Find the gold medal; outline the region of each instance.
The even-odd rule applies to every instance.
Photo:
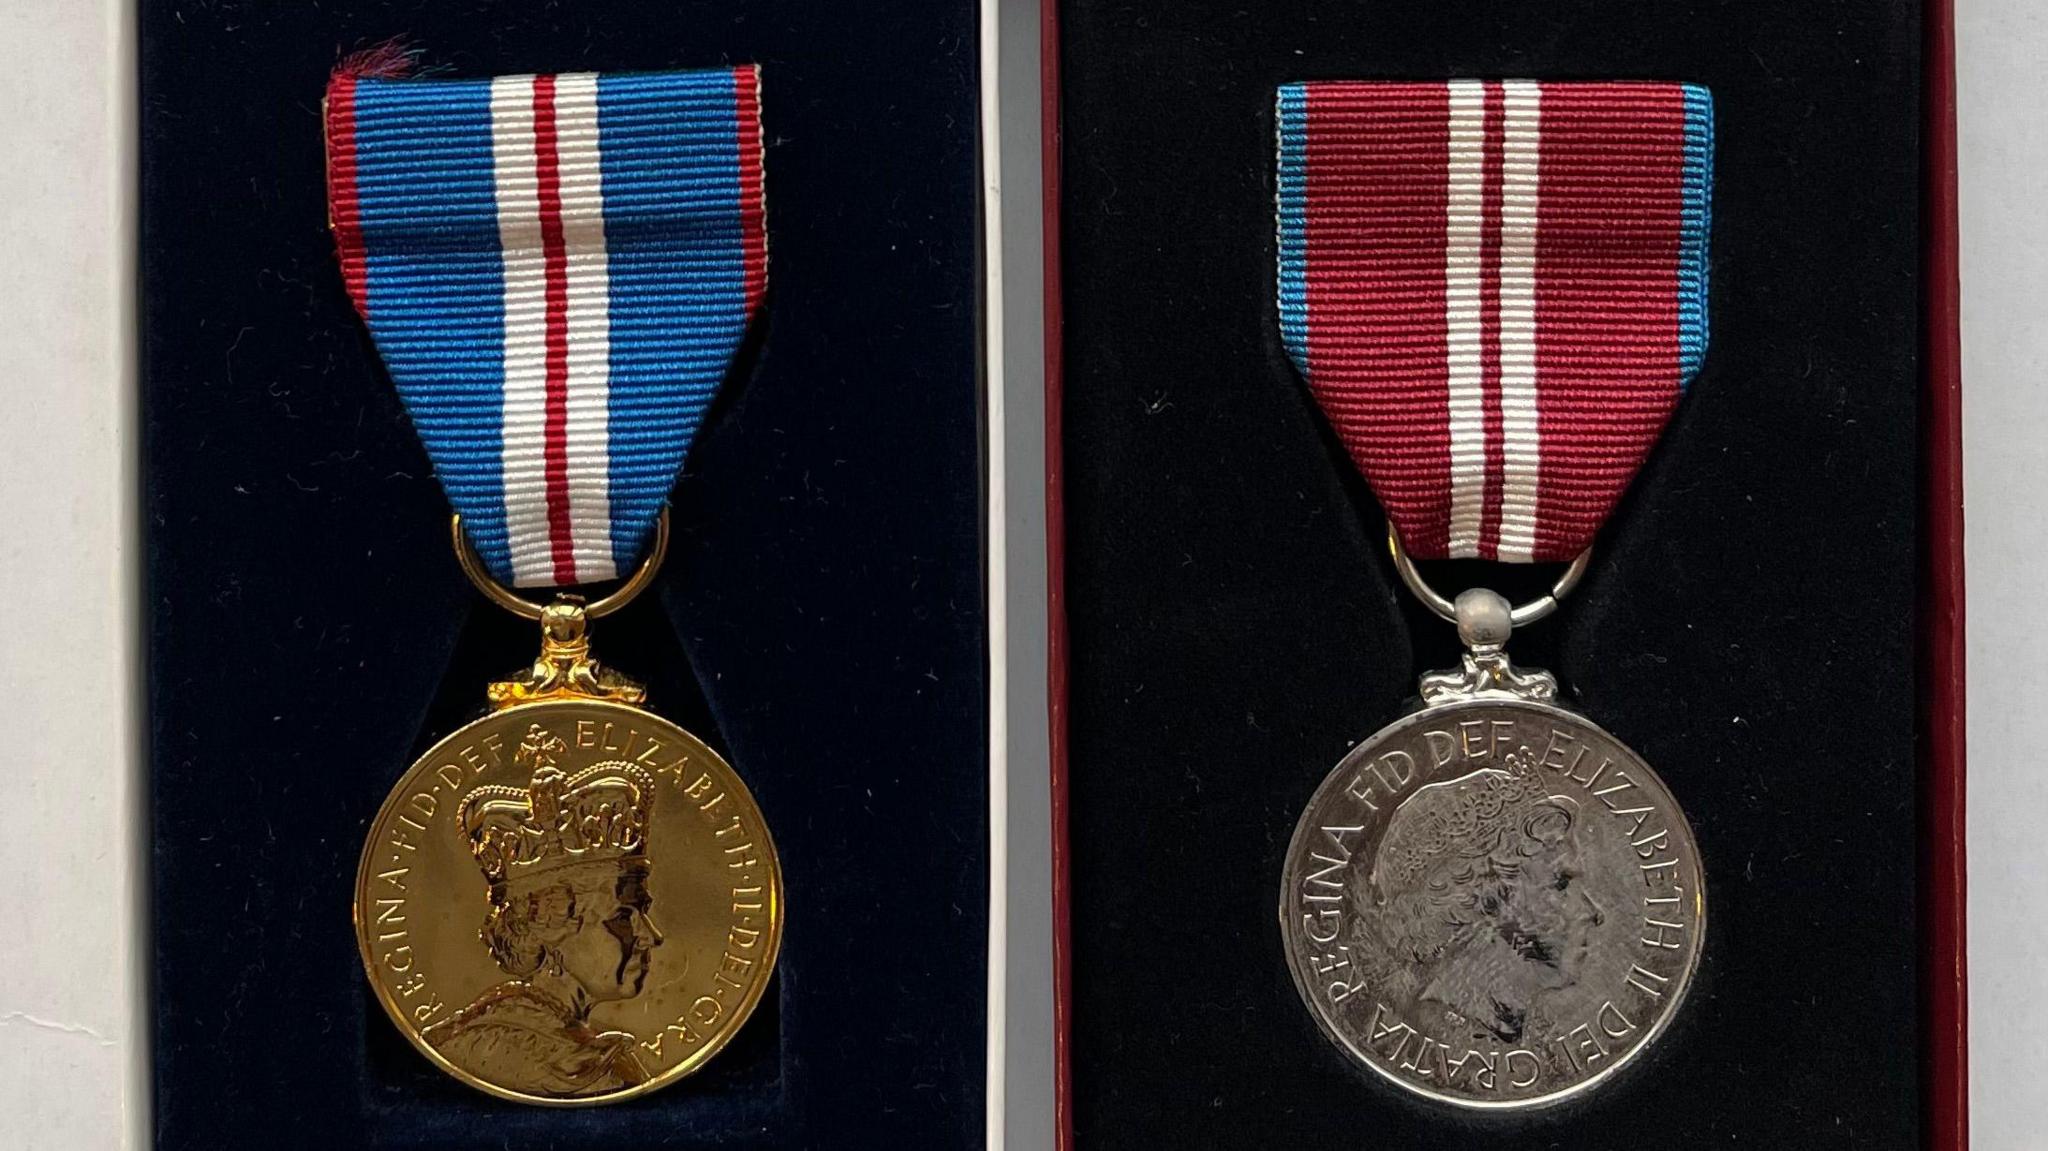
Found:
[[[401,776],[372,823],[355,883],[354,920],[368,979],[395,1024],[434,1065],[478,1089],[512,1100],[547,1105],[592,1105],[645,1094],[694,1072],[728,1043],[755,1009],[773,972],[784,916],[778,859],[760,810],[733,768],[689,732],[642,708],[645,690],[592,659],[587,623],[620,607],[648,583],[667,545],[665,513],[647,561],[617,592],[592,604],[565,594],[544,605],[521,599],[487,576],[455,520],[456,547],[466,572],[494,601],[541,623],[542,652],[530,670],[489,687],[490,712],[440,741]]]
[[[668,545],[667,497],[767,287],[758,69],[750,65],[691,72],[519,75],[467,80],[396,79],[411,57],[388,49],[342,62],[325,99],[330,219],[344,277],[455,511],[454,545],[466,575],[495,603],[542,626],[542,652],[529,670],[489,688],[489,712],[438,743],[399,780],[368,831],[353,899],[359,949],[376,996],[413,1045],[436,1066],[480,1090],[525,1103],[577,1106],[642,1095],[697,1070],[733,1038],[762,998],[778,953],[783,913],[779,863],[759,808],[731,767],[696,737],[642,707],[645,689],[592,659],[587,626],[631,600],[651,581]],[[604,599],[526,600],[506,587],[575,587],[622,576],[640,566]]]

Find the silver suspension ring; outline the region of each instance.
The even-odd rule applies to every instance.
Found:
[[[1580,582],[1589,567],[1592,551],[1590,546],[1575,557],[1556,581],[1550,593],[1511,608],[1510,621],[1513,627],[1519,628],[1543,619],[1556,611],[1560,603]],[[1459,622],[1458,606],[1429,585],[1422,577],[1404,547],[1397,530],[1390,522],[1388,529],[1388,544],[1395,568],[1410,591],[1442,619],[1455,624]]]

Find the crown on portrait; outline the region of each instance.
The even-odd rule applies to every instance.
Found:
[[[485,878],[493,884],[521,882],[567,866],[590,864],[622,864],[643,858],[655,781],[644,769],[623,761],[601,762],[570,775],[557,766],[568,745],[537,722],[530,727],[515,753],[515,765],[530,771],[530,786],[484,785],[467,794],[457,809],[457,822],[469,839],[472,853]]]
[[[1407,885],[1445,858],[1474,859],[1494,853],[1509,834],[1521,834],[1539,806],[1552,800],[1550,790],[1536,769],[1534,752],[1525,747],[1502,756],[1502,766],[1481,769],[1460,777],[1421,788],[1401,804],[1379,849],[1372,877],[1381,890]]]

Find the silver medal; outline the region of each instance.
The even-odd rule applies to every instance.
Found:
[[[1539,1106],[1585,1091],[1610,1076],[1653,1043],[1679,1008],[1699,957],[1706,917],[1701,867],[1691,827],[1662,780],[1640,757],[1592,722],[1558,704],[1552,675],[1512,668],[1502,648],[1513,626],[1546,615],[1583,570],[1583,556],[1552,595],[1517,610],[1489,590],[1466,592],[1452,605],[1422,584],[1396,546],[1397,567],[1438,612],[1455,619],[1469,650],[1460,669],[1422,677],[1423,707],[1357,745],[1320,784],[1296,826],[1286,858],[1279,912],[1287,957],[1298,990],[1324,1033],[1353,1061],[1409,1091],[1459,1106],[1500,1109]]]

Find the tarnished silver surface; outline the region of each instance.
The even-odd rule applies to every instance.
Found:
[[[1482,644],[1454,671],[1423,677],[1427,706],[1360,743],[1322,782],[1297,825],[1286,858],[1279,918],[1296,987],[1326,1034],[1351,1058],[1406,1089],[1449,1103],[1484,1108],[1536,1107],[1588,1089],[1651,1044],[1677,1010],[1699,958],[1705,910],[1700,863],[1691,828],[1664,784],[1640,758],[1590,721],[1551,702],[1556,682],[1545,673],[1514,670],[1497,644]]]

